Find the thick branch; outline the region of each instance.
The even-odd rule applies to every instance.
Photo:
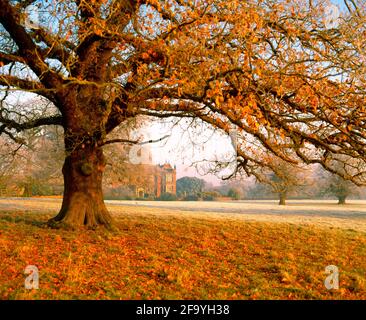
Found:
[[[63,64],[70,56],[69,50],[74,50],[75,48],[73,44],[65,40],[50,33],[43,29],[38,29],[34,31],[34,36],[36,40],[40,40],[47,44],[48,48],[41,51],[46,57],[58,59]]]
[[[3,86],[17,89],[30,92],[41,95],[54,102],[54,96],[52,90],[50,89],[45,88],[42,83],[35,81],[22,79],[14,76],[6,75],[0,75],[0,86]]]
[[[1,116],[0,117],[0,122],[4,124],[1,127],[4,131],[6,127],[8,129],[13,129],[19,132],[29,129],[36,128],[41,126],[52,125],[62,125],[63,123],[62,116],[52,116],[44,118],[40,118],[26,122],[22,123],[19,123],[13,120],[7,119]],[[0,133],[1,135],[1,130]]]
[[[27,64],[36,74],[44,85],[48,87],[54,87],[61,83],[62,78],[50,70],[44,61],[37,47],[30,36],[21,24],[19,12],[15,11],[8,0],[0,0],[0,22],[10,35],[19,48],[19,54]]]
[[[1,64],[5,65],[16,62],[25,63],[25,60],[21,57],[17,55],[12,54],[8,54],[1,52],[0,53],[0,66]]]

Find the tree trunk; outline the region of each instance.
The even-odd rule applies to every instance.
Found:
[[[346,196],[339,196],[338,199],[338,204],[346,204]]]
[[[85,226],[93,229],[100,225],[110,228],[112,226],[113,220],[108,212],[103,199],[102,186],[102,178],[105,165],[105,161],[102,149],[96,146],[91,143],[87,144],[83,144],[76,150],[72,150],[65,160],[62,171],[64,178],[64,193],[62,206],[58,215],[49,221],[49,224],[54,227],[62,226],[74,229],[80,227]]]
[[[286,193],[282,192],[284,193],[280,193],[279,198],[280,196],[279,201],[279,205],[285,205],[286,203]]]

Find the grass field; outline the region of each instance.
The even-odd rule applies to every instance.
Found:
[[[119,231],[110,233],[103,230],[79,232],[48,229],[42,223],[55,214],[60,205],[59,199],[39,199],[35,200],[0,199],[0,299],[366,299],[366,203],[356,202],[343,206],[322,202],[292,202],[283,209],[271,202],[213,203],[163,203],[109,202],[109,207],[118,223]],[[25,267],[30,264],[38,266],[40,275],[39,290],[28,290],[24,289]],[[324,285],[326,265],[336,265],[339,269],[339,290],[327,290]]]

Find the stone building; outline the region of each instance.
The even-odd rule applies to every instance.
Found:
[[[135,196],[140,198],[147,197],[160,197],[162,194],[167,193],[176,194],[176,168],[171,166],[170,164],[158,165],[143,164],[134,165],[133,171],[138,171],[136,177],[128,177],[129,179],[128,184],[133,192],[134,192]]]
[[[139,150],[136,154],[139,158],[140,163],[123,162],[123,165],[120,172],[120,177],[117,182],[104,191],[107,196],[112,196],[116,198],[125,196],[141,198],[157,198],[165,193],[176,194],[176,168],[167,163],[160,165],[153,164],[151,151],[146,147],[141,150],[146,154],[142,157]]]

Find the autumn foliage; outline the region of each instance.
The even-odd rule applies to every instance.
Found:
[[[360,184],[365,183],[365,77],[365,9],[363,4],[348,6],[341,16],[337,25],[329,27],[324,21],[327,2],[298,0],[294,1],[255,1],[221,0],[199,1],[171,0],[88,1],[80,0],[40,1],[15,1],[1,0],[0,21],[1,25],[0,82],[6,95],[1,105],[0,133],[19,143],[19,133],[26,129],[48,125],[59,125],[64,128],[66,155],[64,170],[65,180],[65,196],[61,212],[51,221],[53,225],[85,226],[92,228],[99,224],[110,226],[112,221],[103,203],[101,184],[106,161],[103,156],[103,146],[108,143],[108,135],[116,128],[130,119],[140,115],[159,117],[185,117],[199,119],[226,133],[232,130],[238,131],[237,170],[255,176],[258,168],[270,168],[270,161],[274,156],[292,163],[318,163],[328,170]],[[20,114],[6,98],[15,90],[22,93],[30,92],[46,99],[54,105],[56,111],[49,114],[36,114],[30,118]],[[24,24],[28,17],[24,7],[31,3],[38,7],[40,15],[36,25]]]

